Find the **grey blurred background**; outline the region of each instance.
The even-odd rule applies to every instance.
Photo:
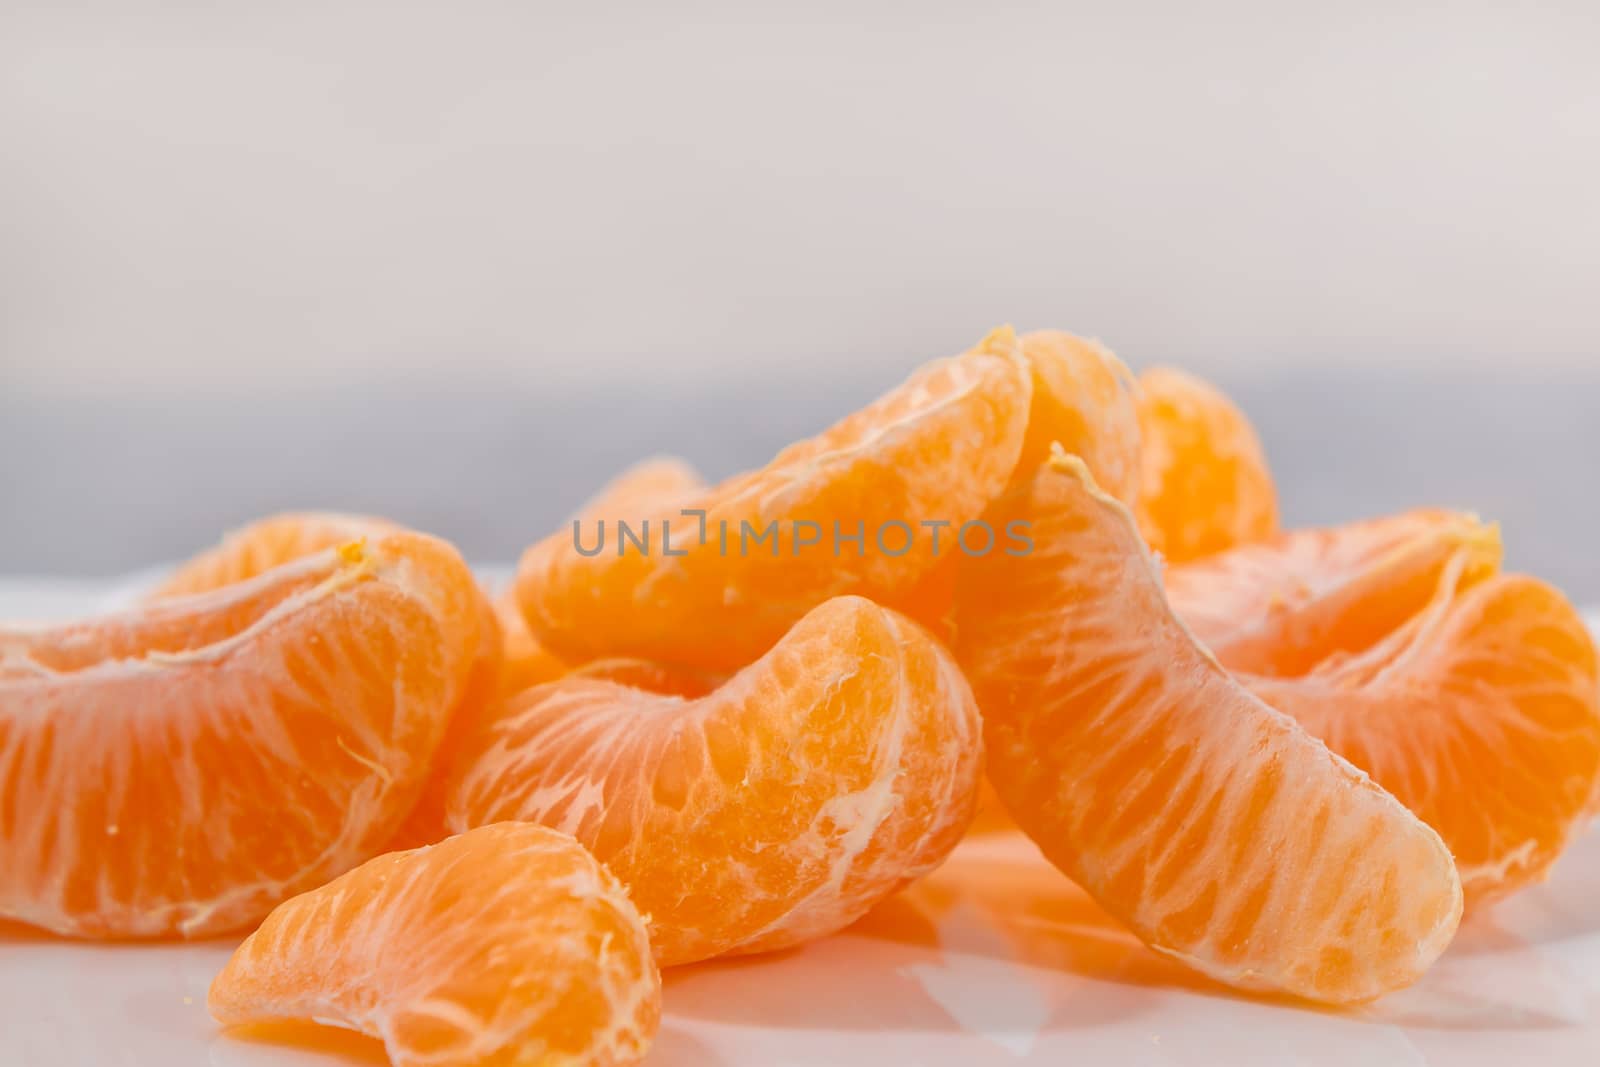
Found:
[[[377,511],[452,537],[477,560],[508,560],[626,462],[645,452],[682,452],[713,476],[751,465],[1002,321],[1098,334],[1135,366],[1175,361],[1222,382],[1253,416],[1268,446],[1290,523],[1331,522],[1427,502],[1468,507],[1504,521],[1512,562],[1600,601],[1600,510],[1591,464],[1600,454],[1600,12],[1594,4],[1069,4],[1004,11],[941,3],[674,4],[86,3],[0,3],[0,573],[109,574],[181,556],[261,513],[293,506]]]

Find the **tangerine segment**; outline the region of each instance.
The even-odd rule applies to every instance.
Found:
[[[1365,659],[1332,662],[1299,679],[1241,676],[1262,700],[1294,716],[1305,728],[1371,776],[1440,833],[1454,855],[1469,907],[1541,878],[1584,823],[1600,785],[1600,679],[1593,640],[1582,617],[1556,589],[1526,576],[1495,576],[1463,590],[1444,582],[1438,604]]]
[[[448,839],[434,846],[379,856],[332,882],[282,903],[238,948],[211,985],[208,1002],[212,1015],[226,1026],[303,1019],[347,1027],[380,1039],[396,1067],[415,1065],[619,1065],[639,1063],[651,1044],[660,1018],[660,980],[642,919],[615,878],[572,838],[541,826],[505,822]]]
[[[1016,469],[1025,478],[1049,457],[1054,443],[1084,459],[1100,486],[1116,498],[1132,506],[1140,494],[1141,430],[1132,374],[1113,352],[1097,341],[1056,330],[1041,330],[1022,335],[1021,344],[1032,373],[1032,401],[1025,441]]]
[[[349,542],[383,537],[405,529],[388,520],[371,516],[329,512],[290,512],[262,519],[227,535],[221,544],[182,564],[150,593],[148,599],[157,600],[208,592],[246,581],[283,564]],[[476,705],[489,698],[497,686],[502,656],[498,616],[487,596],[478,592],[480,643],[463,703]]]
[[[1054,441],[1085,459],[1099,482],[1121,500],[1131,504],[1139,495],[1140,429],[1132,392],[1133,376],[1109,349],[1098,343],[1062,331],[1046,330],[1025,334],[1020,342],[1031,373],[1032,397],[1023,447],[1014,473],[1024,477],[1048,456]],[[957,574],[964,552],[946,554],[910,594],[897,600],[895,606],[930,628],[940,639],[949,642],[954,638],[953,598]],[[985,812],[993,812],[996,806],[980,798],[980,822]]]
[[[980,724],[969,688],[947,652],[911,620],[862,598],[843,596],[812,609],[769,653],[702,698],[690,699],[576,675],[526,691],[503,709],[499,720],[469,741],[449,791],[448,820],[458,830],[506,819],[533,820],[571,833],[619,876],[649,919],[656,957],[663,966],[786,947],[840,930],[906,881],[934,869],[960,839],[972,815],[981,764]]]
[[[674,507],[705,488],[704,479],[684,460],[669,456],[657,456],[638,462],[612,480],[578,510],[579,519],[616,521],[618,517],[635,523],[660,510]],[[522,616],[513,589],[508,589],[494,604],[503,636],[503,669],[499,693],[507,696],[561,676],[569,670],[565,664],[535,639]]]
[[[955,553],[958,531],[979,516],[1012,474],[1026,429],[1031,389],[1030,375],[1012,331],[997,330],[969,353],[928,364],[895,390],[816,437],[789,445],[768,464],[679,503],[697,513],[686,517],[676,506],[647,514],[651,528],[630,524],[632,536],[647,539],[648,551],[622,539],[613,515],[606,527],[611,535],[597,555],[583,555],[597,539],[596,524],[578,523],[529,548],[518,570],[515,593],[535,637],[568,663],[606,656],[642,657],[723,669],[742,667],[770,647],[809,610],[836,594],[861,594],[889,603],[919,603],[920,583],[941,557]],[[932,539],[943,533],[936,555]]]
[[[1460,554],[1465,562],[1459,581],[1465,587],[1498,572],[1502,553],[1498,529],[1467,513],[1420,508],[1397,515],[1330,528],[1289,531],[1268,542],[1238,546],[1197,561],[1168,568],[1164,577],[1168,598],[1176,612],[1229,669],[1276,676],[1302,674],[1329,656],[1361,652],[1398,627],[1429,603],[1447,566]]]
[[[403,529],[388,520],[370,516],[329,512],[293,512],[265,518],[227,535],[221,544],[182,565],[150,594],[157,599],[203,592],[244,581],[272,568],[341,543],[389,534]],[[450,710],[447,729],[434,757],[436,768],[445,767],[452,758],[460,735],[500,690],[504,658],[499,619],[491,601],[478,591],[479,639],[471,672],[456,707]],[[429,775],[422,796],[390,847],[413,847],[443,838],[440,774]],[[529,662],[518,662],[519,668],[527,674]]]
[[[983,707],[991,781],[1014,819],[1052,860],[1151,946],[1231,985],[1336,1003],[1366,1000],[1414,981],[1448,944],[1460,917],[1462,890],[1448,851],[1436,833],[1343,759],[1236,683],[1201,647],[1165,603],[1155,565],[1126,508],[1096,488],[1082,460],[1062,454],[995,506],[1002,520],[1029,520],[1034,551],[1025,557],[996,554],[966,562],[958,589],[959,655]]]
[[[147,595],[153,600],[207,592],[244,581],[283,564],[347,542],[389,534],[403,529],[393,522],[373,516],[331,512],[287,512],[258,520],[225,535],[221,543],[182,563]]]
[[[706,696],[726,681],[728,676],[709,671],[639,659],[608,658],[593,661],[570,671],[572,677],[614,682],[635,689],[693,699]]]
[[[1245,415],[1217,387],[1175,368],[1157,367],[1139,375],[1138,413],[1142,431],[1141,496],[1136,512],[1143,533],[1150,546],[1172,562],[1185,562],[1240,544],[1267,539],[1278,531],[1277,493],[1258,437]]]
[[[679,457],[658,454],[631,465],[605,485],[579,509],[579,515],[596,519],[605,518],[644,519],[663,509],[670,509],[708,488],[705,481],[690,463]]]
[[[535,640],[512,596],[504,595],[493,604],[502,639],[501,650],[502,664],[497,695],[503,698],[535,685],[555,679],[567,672],[568,667]]]
[[[465,735],[475,728],[502,693],[502,675],[507,669],[504,637],[494,605],[480,587],[475,588],[480,636],[474,651],[472,666],[459,698],[448,712],[444,733],[433,757],[431,768],[418,801],[388,847],[392,850],[434,843],[447,835],[443,820],[445,778]],[[528,664],[518,665],[526,672]]]
[[[377,852],[415,803],[451,705],[459,698],[479,635],[475,585],[465,564],[449,545],[421,535],[399,533],[318,553],[214,592],[172,599],[86,623],[36,629],[0,628],[0,915],[68,935],[91,937],[201,936],[249,926],[284,898],[340,873]]]

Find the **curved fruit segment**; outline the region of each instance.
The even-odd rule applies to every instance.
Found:
[[[1498,529],[1467,513],[1421,508],[1397,515],[1330,528],[1287,532],[1268,542],[1236,547],[1190,563],[1169,567],[1165,575],[1166,594],[1173,608],[1227,668],[1266,675],[1298,675],[1333,655],[1361,653],[1413,616],[1432,600],[1447,566],[1460,555],[1464,563],[1457,580],[1464,589],[1498,572],[1502,553]]]
[[[1271,538],[1278,528],[1276,491],[1260,442],[1247,418],[1220,390],[1198,378],[1173,368],[1152,368],[1139,376],[1138,410],[1142,433],[1141,498],[1136,511],[1142,532],[1151,547],[1173,562],[1185,562],[1240,544]]]
[[[159,602],[130,613],[56,627],[0,629],[0,915],[70,935],[96,937],[200,936],[248,926],[289,895],[324,881],[376,853],[415,804],[449,709],[459,698],[478,639],[477,591],[467,567],[447,544],[419,535],[399,533],[311,555],[214,592]]]
[[[302,1019],[343,1026],[380,1039],[396,1066],[530,1064],[610,1067],[640,1062],[660,1023],[660,981],[642,919],[617,881],[570,837],[529,823],[488,826],[416,851],[383,854],[326,885],[282,903],[239,947],[210,987],[209,1009],[226,1026]]]
[[[1300,678],[1240,677],[1263,700],[1295,717],[1305,728],[1370,775],[1440,833],[1455,856],[1469,907],[1541,877],[1585,822],[1600,785],[1600,684],[1594,644],[1583,619],[1557,591],[1532,577],[1495,576],[1458,593],[1454,584],[1443,584],[1439,603],[1371,654],[1354,661],[1334,661]]]
[[[1100,343],[1057,330],[1042,330],[1023,335],[1020,345],[1031,376],[1031,398],[1024,440],[1013,476],[1026,476],[1049,455],[1054,442],[1085,459],[1098,482],[1125,504],[1137,501],[1141,455],[1139,418],[1134,401],[1134,377],[1115,355]],[[964,552],[946,552],[912,592],[895,601],[895,606],[931,629],[939,638],[948,642],[954,634],[953,602],[955,582]],[[980,799],[980,822],[984,811],[994,811],[994,805]],[[994,825],[1010,826],[1003,818]]]
[[[640,529],[644,519],[663,511],[670,512],[704,490],[705,482],[688,462],[672,456],[656,456],[640,461],[619,474],[576,512],[578,521],[626,521]],[[504,637],[504,670],[500,687],[501,694],[507,696],[568,673],[568,666],[535,638],[524,620],[514,587],[505,591],[495,605]]]
[[[1097,489],[1080,459],[1061,455],[995,506],[1004,519],[1028,519],[1035,551],[1025,556],[994,554],[965,564],[958,589],[959,659],[966,668],[984,712],[991,780],[1015,820],[1052,860],[1151,945],[1230,985],[1336,1003],[1366,1000],[1414,981],[1450,942],[1461,912],[1461,888],[1449,853],[1437,834],[1355,768],[1233,681],[1195,640],[1166,605],[1152,559],[1125,508]]]
[[[807,611],[834,595],[858,594],[936,615],[940,605],[923,605],[921,583],[942,556],[951,555],[962,527],[976,520],[1013,473],[1026,428],[1031,390],[1029,372],[1011,330],[1000,330],[960,357],[932,362],[891,393],[811,439],[792,444],[765,466],[647,516],[651,526],[631,522],[627,541],[610,515],[605,527],[581,521],[529,549],[519,567],[515,591],[533,635],[568,663],[608,656],[641,657],[722,669],[741,667],[770,647]],[[983,541],[980,531],[968,533],[973,544]],[[942,534],[937,555],[932,539]]]
[[[629,467],[606,484],[578,510],[580,516],[591,518],[643,519],[664,508],[670,509],[707,489],[707,483],[687,460],[675,456],[657,455],[642,460]]]
[[[459,697],[446,713],[443,736],[435,751],[420,797],[405,821],[387,846],[390,850],[414,847],[435,842],[446,836],[443,820],[445,776],[463,740],[489,712],[502,691],[501,675],[505,669],[505,642],[494,606],[480,586],[475,586],[479,636],[473,652],[472,665]]]
[[[1418,511],[1329,530],[1292,532],[1268,544],[1240,547],[1167,572],[1170,601],[1244,684],[1370,775],[1441,834],[1455,857],[1469,908],[1542,877],[1581,824],[1600,781],[1600,692],[1591,637],[1578,613],[1555,591],[1529,578],[1497,576],[1501,552],[1497,529],[1467,515],[1443,511]]]
[[[399,532],[403,527],[379,517],[335,512],[288,512],[261,519],[226,534],[220,544],[197,555],[176,568],[148,594],[147,599],[158,600],[207,592],[250,579],[278,566],[347,542]]]
[[[1015,470],[1025,478],[1050,456],[1053,443],[1084,459],[1100,486],[1111,495],[1132,507],[1139,497],[1141,450],[1141,431],[1132,373],[1110,350],[1097,341],[1054,330],[1042,330],[1023,335],[1020,345],[1032,371],[1032,400],[1024,446]]]
[[[962,835],[972,815],[981,764],[980,724],[969,688],[947,653],[912,621],[859,597],[830,599],[809,613],[765,656],[704,697],[689,699],[576,675],[526,691],[502,710],[498,721],[468,742],[449,790],[448,819],[455,830],[511,818],[535,821],[570,832],[619,876],[649,919],[657,957],[662,966],[785,947],[842,929],[904,882],[936,867]]]
[[[497,694],[503,698],[535,685],[553,680],[567,672],[568,667],[535,640],[529,631],[518,606],[509,595],[503,595],[495,603],[494,608],[502,638],[501,651],[502,663]]]
[[[593,661],[569,672],[570,677],[613,682],[633,689],[688,698],[700,698],[714,691],[727,680],[727,676],[709,671],[639,659],[609,658]]]
[[[268,517],[227,535],[221,544],[182,565],[149,595],[155,599],[206,592],[244,581],[285,563],[347,542],[382,537],[404,529],[396,524],[373,516],[328,512],[297,512]],[[449,764],[461,734],[499,692],[505,656],[497,613],[485,594],[478,592],[479,638],[471,672],[455,708],[449,709],[448,724],[434,758],[436,773],[429,775],[421,798],[390,846],[398,848],[430,843],[444,836],[438,770]],[[529,661],[518,664],[526,672],[531,669]]]

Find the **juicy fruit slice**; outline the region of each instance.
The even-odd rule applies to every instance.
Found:
[[[1593,642],[1583,618],[1556,590],[1530,577],[1512,575],[1491,577],[1460,592],[1447,581],[1437,605],[1364,658],[1334,660],[1299,678],[1240,676],[1260,698],[1295,717],[1305,728],[1365,771],[1441,834],[1455,857],[1469,907],[1541,878],[1588,818],[1600,785],[1600,679]]]
[[[972,814],[981,765],[980,724],[970,691],[948,654],[915,623],[860,597],[830,599],[806,615],[769,653],[702,698],[688,699],[578,674],[529,690],[504,707],[489,728],[468,740],[449,791],[448,820],[458,830],[506,819],[536,821],[571,833],[619,876],[649,919],[657,958],[664,967],[721,955],[779,949],[830,933],[852,922],[905,881],[932,870],[960,839]]]
[[[1172,603],[1244,685],[1362,769],[1441,834],[1455,857],[1469,908],[1542,877],[1578,829],[1600,784],[1600,696],[1592,641],[1582,618],[1558,592],[1530,578],[1498,575],[1501,551],[1497,530],[1468,515],[1443,511],[1416,511],[1330,530],[1297,532],[1169,570],[1166,583]]]
[[[1126,509],[1097,489],[1080,459],[1061,455],[994,507],[1003,519],[1030,520],[1034,552],[1025,556],[994,554],[965,562],[958,590],[959,654],[984,711],[991,780],[1014,819],[1053,861],[1151,946],[1231,985],[1336,1003],[1366,1000],[1414,981],[1449,943],[1461,914],[1461,887],[1449,853],[1437,834],[1364,775],[1231,679],[1190,634],[1165,603],[1153,561]]]
[[[150,594],[155,599],[205,592],[240,582],[299,558],[347,542],[380,537],[403,529],[390,521],[372,516],[330,512],[290,512],[262,519],[226,536],[221,544],[182,565]],[[470,674],[456,706],[450,709],[445,733],[434,757],[436,771],[450,763],[460,735],[499,693],[504,656],[498,616],[486,595],[478,592],[479,640]],[[391,844],[394,849],[431,843],[444,836],[438,772],[429,775],[421,798]],[[535,669],[536,652],[516,665],[526,674]]]
[[[578,510],[578,520],[617,522],[618,518],[637,525],[659,511],[671,511],[705,488],[704,480],[685,460],[669,456],[654,456],[639,462],[618,475]],[[523,617],[513,589],[508,589],[494,605],[504,637],[503,650],[504,665],[500,687],[501,695],[510,695],[566,674],[569,667],[534,637]]]
[[[409,815],[388,846],[389,850],[414,847],[435,842],[446,836],[443,820],[445,772],[452,763],[463,738],[487,714],[501,693],[501,675],[505,668],[505,642],[494,606],[480,587],[475,587],[479,637],[475,646],[470,670],[459,697],[447,711],[444,733],[435,751],[422,793]]]
[[[642,1060],[659,1025],[660,983],[642,919],[617,881],[570,837],[528,823],[488,826],[423,849],[381,855],[326,885],[284,902],[241,944],[211,986],[208,1008],[224,1025],[309,1020],[348,1027],[382,1040],[396,1067],[446,1064],[626,1065]]]
[[[1335,654],[1352,654],[1368,649],[1430,603],[1446,570],[1460,556],[1464,567],[1457,580],[1465,587],[1497,573],[1502,555],[1498,529],[1469,514],[1435,509],[1422,509],[1332,528],[1289,531],[1268,542],[1241,546],[1165,571],[1168,600],[1180,616],[1228,669],[1270,675],[1298,675]]]
[[[1184,562],[1238,545],[1270,538],[1278,529],[1276,490],[1258,438],[1244,414],[1217,388],[1185,372],[1165,367],[1149,369],[1139,376],[1138,410],[1142,434],[1141,494],[1136,513],[1148,544],[1172,562]]]
[[[1084,458],[1098,482],[1120,500],[1131,505],[1138,499],[1141,454],[1139,418],[1134,401],[1134,377],[1114,354],[1098,342],[1057,330],[1040,330],[1022,336],[1021,346],[1031,377],[1031,399],[1025,435],[1014,475],[1026,476],[1046,458],[1055,443]],[[912,593],[897,601],[895,605],[933,631],[948,643],[954,635],[953,601],[955,584],[963,553],[954,551],[945,553]],[[983,818],[997,809],[986,797],[980,800],[980,821],[1009,827],[1009,821]]]
[[[656,455],[637,462],[615,477],[579,509],[579,516],[596,519],[603,518],[643,519],[664,508],[670,510],[708,487],[696,469],[681,457]]]
[[[562,530],[528,550],[519,567],[515,591],[533,635],[559,657],[574,663],[604,656],[629,656],[724,669],[741,667],[769,648],[810,609],[836,594],[860,594],[891,604],[918,604],[922,614],[920,583],[938,561],[926,523],[947,523],[940,548],[948,556],[958,529],[977,518],[1011,477],[1026,429],[1032,382],[1013,333],[1002,329],[962,356],[930,363],[889,394],[814,438],[791,445],[760,470],[744,474],[650,516],[649,552],[621,539],[612,517],[609,540],[597,555],[581,555],[571,530]],[[583,523],[582,544],[591,550],[599,530]],[[704,511],[703,518],[681,515],[680,507]],[[862,542],[836,541],[862,531]]]
[[[478,638],[477,588],[455,550],[431,537],[398,533],[315,554],[214,592],[153,603],[132,612],[52,628],[0,628],[0,915],[69,935],[96,937],[200,936],[248,926],[286,897],[327,880],[377,852],[415,803],[450,707],[459,699]]]
[[[502,637],[501,653],[502,665],[499,680],[499,696],[505,697],[535,685],[558,678],[567,671],[567,667],[532,636],[514,600],[506,595],[495,602],[494,609]]]
[[[592,661],[570,672],[570,677],[613,682],[633,689],[688,698],[700,698],[712,692],[727,680],[727,676],[704,670],[637,659],[609,658]]]
[[[1054,444],[1084,459],[1100,487],[1131,507],[1139,497],[1141,450],[1140,414],[1135,401],[1134,376],[1119,359],[1099,342],[1056,330],[1040,330],[1022,336],[1021,344],[1032,373],[1032,402],[1024,445],[1015,470],[1025,478],[1050,456]]]
[[[225,536],[221,543],[181,564],[149,593],[148,599],[156,600],[207,592],[244,581],[289,562],[352,541],[382,536],[402,530],[398,525],[378,517],[334,512],[286,512],[256,521]]]

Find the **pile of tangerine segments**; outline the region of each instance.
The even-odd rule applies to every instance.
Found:
[[[306,513],[262,520],[183,566],[133,610],[64,625],[0,628],[0,917],[79,939],[175,938],[250,932],[210,988],[210,1011],[225,1025],[314,1018],[379,1037],[395,1064],[630,1064],[645,1057],[661,1017],[660,968],[792,946],[836,932],[940,864],[975,826],[1012,825],[1151,948],[1231,987],[1334,1005],[1363,1002],[1414,982],[1449,945],[1463,913],[1539,880],[1600,805],[1600,688],[1593,642],[1572,605],[1542,581],[1501,571],[1499,530],[1466,513],[1424,509],[1329,529],[1279,531],[1274,487],[1252,428],[1221,392],[1174,369],[1131,375],[1105,347],[1064,333],[999,330],[755,470],[709,486],[680,461],[652,459],[618,477],[567,525],[527,549],[509,590],[492,602],[450,544],[376,518]]]

